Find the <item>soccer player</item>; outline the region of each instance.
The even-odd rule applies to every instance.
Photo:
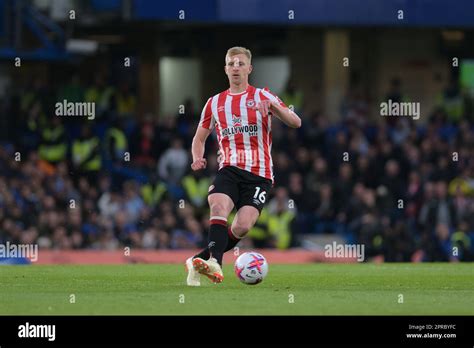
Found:
[[[266,200],[266,196],[273,184],[273,165],[271,155],[272,138],[271,133],[271,123],[274,116],[290,127],[299,129],[302,120],[278,98],[267,89],[256,88],[248,84],[248,78],[252,70],[250,50],[242,47],[233,47],[228,50],[225,59],[225,72],[229,81],[228,89],[208,99],[204,107],[192,144],[192,170],[197,171],[205,168],[207,164],[204,154],[206,140],[215,127],[219,146],[219,169],[214,181],[209,188],[208,201],[210,208],[210,225],[208,237],[208,246],[198,254],[186,260],[187,275],[187,286],[200,286],[200,275],[205,275],[214,283],[223,282],[222,262],[223,254],[235,246],[255,224]],[[227,227],[227,218],[235,206],[237,211],[231,227]]]

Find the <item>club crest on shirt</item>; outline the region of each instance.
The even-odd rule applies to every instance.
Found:
[[[255,101],[253,99],[249,99],[248,101],[247,99],[246,106],[250,108],[251,108],[255,106]]]

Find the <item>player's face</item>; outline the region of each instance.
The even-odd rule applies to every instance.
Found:
[[[242,54],[235,55],[226,57],[226,61],[225,72],[228,77],[231,84],[240,84],[248,81],[248,75],[252,72],[252,67],[250,64],[249,60],[246,55]]]

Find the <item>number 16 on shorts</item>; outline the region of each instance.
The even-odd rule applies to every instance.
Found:
[[[255,202],[256,198],[257,199],[263,204],[265,203],[266,199],[266,191],[262,191],[261,189],[262,188],[258,186],[256,187],[255,188],[255,193],[253,197]]]

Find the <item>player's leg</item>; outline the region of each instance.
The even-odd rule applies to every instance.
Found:
[[[219,253],[220,241],[222,238],[226,239],[227,233],[227,220],[228,216],[234,207],[239,198],[238,179],[228,168],[222,168],[217,174],[212,184],[209,189],[208,196],[208,201],[210,209],[210,228],[208,237],[208,246],[195,256],[206,260],[210,259],[210,246],[213,246],[214,251],[217,248],[217,255]],[[225,231],[226,233],[224,237],[220,235],[216,237],[218,239],[219,243],[210,243],[215,240],[213,238],[216,234],[215,229],[222,230],[222,227],[211,227],[215,224],[221,226],[225,226]]]
[[[213,193],[208,196],[208,200],[210,208],[210,225],[208,237],[208,246],[195,256],[191,257],[186,260],[186,268],[188,273],[187,282],[188,286],[200,286],[200,274],[206,275],[212,282],[221,282],[223,278],[221,267],[223,250],[227,244],[227,218],[234,206],[232,199],[224,193]],[[217,266],[208,261],[211,257],[211,253],[216,260]]]
[[[224,253],[232,249],[237,245],[240,240],[244,238],[249,229],[253,227],[257,219],[258,219],[259,213],[257,209],[253,210],[251,206],[247,206],[241,208],[237,213],[233,221],[232,225],[227,228],[228,239],[226,247],[224,250]],[[207,260],[210,256],[209,249],[207,247],[194,257],[199,257]],[[245,217],[246,215],[250,216],[250,226],[246,226]],[[254,216],[254,210],[257,210],[257,214],[258,215]]]
[[[221,193],[213,193],[208,196],[208,200],[210,208],[210,224],[208,242],[209,242],[208,247],[195,256],[192,261],[194,269],[201,274],[205,275],[212,281],[216,283],[223,282],[222,262],[223,254],[228,242],[227,219],[234,206],[232,199],[227,194]]]
[[[240,184],[240,196],[236,205],[237,213],[229,230],[229,240],[225,251],[233,249],[238,243],[249,231],[256,223],[265,204],[267,194],[271,189],[272,184],[270,180],[260,180],[256,181],[252,178],[243,183]]]
[[[206,259],[210,257],[216,258],[220,265],[222,262],[222,257],[227,245],[228,238],[227,219],[234,206],[232,199],[227,194],[221,193],[214,193],[208,196],[208,200],[210,208],[210,224],[208,246],[207,251],[209,255]]]
[[[227,231],[227,219],[239,197],[238,184],[238,180],[232,172],[225,167],[218,172],[214,181],[209,190],[208,201],[210,208],[210,225],[208,237],[208,246],[198,254],[191,258],[194,270],[206,276],[213,281],[218,282],[222,281],[222,256],[227,245],[228,236]]]
[[[228,231],[229,237],[227,245],[225,252],[231,250],[238,244],[240,240],[244,238],[249,231],[255,224],[260,214],[259,210],[253,206],[246,205],[241,207],[237,212],[232,224]]]

